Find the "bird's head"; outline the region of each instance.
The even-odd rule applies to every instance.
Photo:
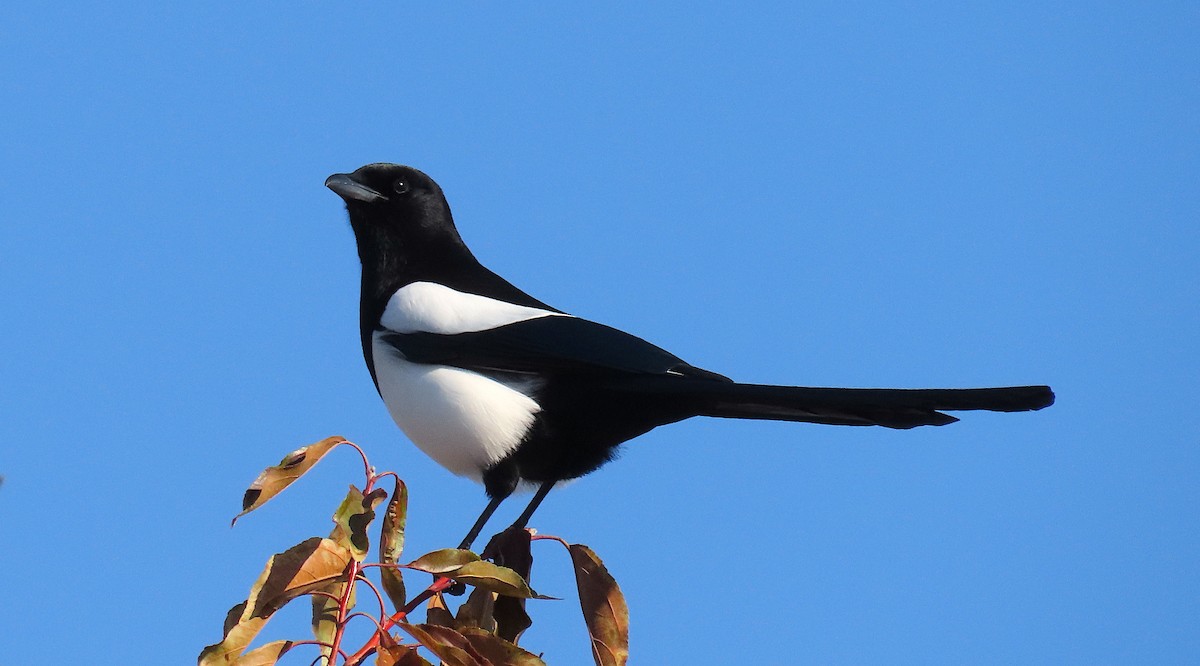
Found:
[[[419,170],[407,166],[385,163],[374,163],[362,167],[349,174],[333,174],[325,181],[325,185],[339,195],[345,202],[357,232],[360,225],[384,225],[396,227],[403,231],[417,227],[451,223],[448,207],[441,189],[434,180]]]
[[[351,172],[331,175],[324,183],[345,201],[364,267],[373,268],[381,263],[410,265],[425,260],[432,261],[448,254],[469,254],[455,228],[449,206],[439,185],[425,173],[411,167],[387,163],[373,163]]]

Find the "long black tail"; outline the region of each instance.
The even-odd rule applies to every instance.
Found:
[[[980,410],[1010,412],[1039,410],[1054,403],[1054,394],[1048,386],[1032,386],[962,389],[876,389],[793,387],[715,382],[704,382],[703,388],[698,383],[691,387],[699,390],[700,415],[733,418],[778,420],[840,425],[878,425],[891,428],[906,429],[924,425],[944,425],[959,420],[941,411]]]

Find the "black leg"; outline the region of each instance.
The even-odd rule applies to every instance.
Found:
[[[468,550],[494,512],[507,496],[507,495],[492,498],[470,530],[457,548]]]
[[[544,499],[557,482],[555,481],[545,481],[538,489],[530,503],[523,512],[513,524],[512,528],[522,528],[526,527],[533,514]]]

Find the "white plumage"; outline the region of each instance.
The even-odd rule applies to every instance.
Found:
[[[413,282],[397,290],[389,299],[380,322],[384,328],[400,333],[424,332],[450,334],[481,331],[509,324],[545,316],[569,316],[547,310],[513,304],[474,294],[464,293],[443,285],[431,282]]]
[[[400,333],[428,332],[446,335],[484,330],[544,316],[569,316],[550,311],[511,304],[429,282],[415,282],[400,289],[390,298],[380,321],[385,330],[375,332],[372,339],[374,364],[379,390],[395,422],[424,453],[455,474],[481,480],[482,471],[510,454],[521,442],[541,408],[532,396],[539,387],[538,379],[509,377],[498,379],[472,371],[443,365],[418,364],[409,362],[381,338],[389,331]]]

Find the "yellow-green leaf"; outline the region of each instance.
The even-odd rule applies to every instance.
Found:
[[[351,485],[347,495],[333,515],[334,527],[329,538],[347,549],[356,561],[365,560],[369,546],[366,529],[375,515],[374,509],[387,494],[380,488],[366,496],[355,486]],[[343,578],[315,591],[323,594],[312,594],[312,631],[316,640],[325,643],[331,643],[337,629],[337,617],[342,595],[346,593],[346,582]],[[347,604],[347,610],[355,606],[356,592],[352,587]],[[330,648],[322,647],[320,652],[328,659],[331,654]]]
[[[367,529],[375,516],[375,509],[387,495],[383,489],[375,489],[366,496],[355,486],[351,485],[348,494],[332,516],[335,526],[329,537],[350,550],[355,560],[363,562],[369,550],[369,540]]]
[[[337,619],[341,596],[345,593],[347,583],[343,579],[333,583],[326,587],[312,592],[323,592],[324,594],[311,594],[312,606],[312,629],[314,637],[317,641],[331,644],[337,629]],[[356,589],[352,588],[347,603],[347,610],[352,609],[356,604]],[[332,653],[330,648],[321,646],[320,652],[328,658]]]
[[[626,602],[616,582],[606,569],[601,561],[589,547],[579,544],[571,544],[569,548],[575,571],[581,606],[590,636],[595,663],[599,666],[616,666],[626,664],[628,657],[628,642],[629,620]]]
[[[285,456],[279,465],[266,468],[252,483],[244,495],[242,512],[233,518],[234,523],[242,516],[258,508],[277,495],[310,469],[327,453],[347,440],[341,437],[330,437],[316,443],[298,449]]]
[[[511,569],[480,560],[466,563],[457,569],[443,574],[461,582],[490,590],[499,594],[512,597],[529,598],[538,597],[537,593],[533,591],[521,576]]]
[[[447,548],[433,551],[422,556],[410,563],[406,567],[437,575],[446,575],[459,569],[467,563],[480,561],[479,556],[469,550]]]

